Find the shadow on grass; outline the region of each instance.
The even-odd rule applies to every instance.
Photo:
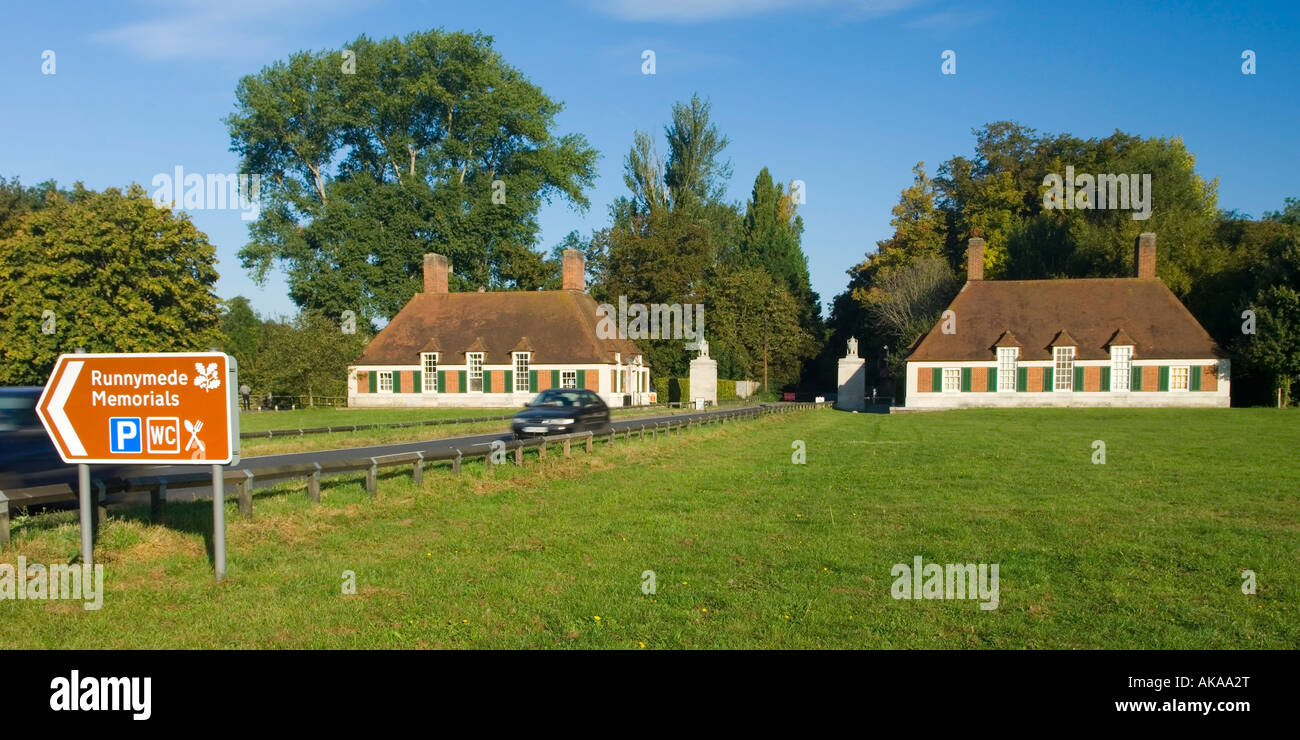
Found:
[[[145,526],[160,526],[176,532],[202,537],[209,566],[215,567],[213,505],[210,489],[180,489],[170,490],[161,519],[154,519],[148,493],[137,493],[111,499],[107,502],[109,518],[120,521],[135,522]],[[15,516],[12,522],[12,532],[16,539],[54,531],[68,524],[79,527],[80,519],[77,501],[72,501],[32,508]],[[296,496],[307,499],[306,480],[279,480],[275,485],[252,490],[253,513],[249,516],[255,516],[259,505]],[[364,491],[364,473],[323,477],[320,483],[322,499],[332,492],[360,484]],[[245,517],[237,509],[237,494],[233,485],[225,490],[226,523]],[[376,481],[382,486],[384,482],[410,475],[409,470],[393,468],[380,471]],[[98,521],[94,539],[96,548],[102,546],[99,529],[104,525]],[[69,557],[69,564],[80,562],[80,551]]]

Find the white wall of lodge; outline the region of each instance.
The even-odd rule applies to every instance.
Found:
[[[655,394],[650,392],[650,371],[647,365],[622,363],[530,364],[530,390],[515,390],[513,365],[483,365],[483,390],[469,390],[468,364],[446,365],[439,363],[436,368],[443,376],[443,390],[425,390],[422,365],[357,365],[349,367],[348,407],[370,408],[521,408],[542,390],[554,387],[583,387],[594,391],[611,407],[643,405],[655,402]]]
[[[907,362],[905,409],[922,409],[1057,407],[1230,407],[1230,360],[1213,358],[1191,360],[1132,360],[1132,367],[1167,367],[1217,365],[1217,386],[1214,390],[1116,391],[1042,391],[1000,390],[992,391],[922,391],[917,389],[918,369],[988,368],[996,372],[996,362],[974,361],[932,362]],[[1018,361],[1018,367],[1048,368],[1055,366],[1052,360]],[[1081,360],[1074,363],[1078,367],[1111,367],[1110,360]]]

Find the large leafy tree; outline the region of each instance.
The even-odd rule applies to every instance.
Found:
[[[249,373],[255,371],[257,349],[262,339],[262,321],[252,308],[248,298],[241,296],[237,296],[224,302],[220,325],[221,330],[225,338],[224,350],[237,359],[241,378],[247,379]]]
[[[882,365],[885,345],[901,351],[929,326],[924,325],[931,315],[938,316],[933,306],[951,299],[959,286],[945,258],[947,219],[937,205],[938,189],[926,172],[924,161],[913,166],[913,183],[902,191],[898,202],[891,210],[894,233],[889,239],[877,241],[877,251],[848,271],[850,279],[848,289],[834,300],[830,323],[832,334],[822,358],[822,366],[832,372],[850,337],[859,338],[862,355]],[[894,370],[898,369],[902,351],[890,352],[888,364]],[[823,380],[832,383],[833,376]]]
[[[72,194],[58,188],[55,182],[47,181],[33,187],[24,187],[17,178],[11,180],[0,176],[0,239],[10,236],[18,228],[19,218],[29,212],[43,208],[48,203],[56,199],[69,200]]]
[[[799,324],[801,307],[787,287],[762,268],[749,267],[719,272],[712,284],[708,330],[711,345],[715,342],[728,350],[717,357],[719,377],[762,380],[764,391],[795,385],[801,378],[804,362],[818,351],[818,338]]]
[[[362,325],[357,325],[355,333],[345,333],[344,328],[336,318],[316,311],[302,311],[291,320],[268,320],[262,323],[259,341],[250,364],[250,372],[241,374],[258,395],[291,396],[299,397],[301,403],[309,403],[323,396],[336,398],[347,395],[348,364],[362,352],[373,335]]]
[[[297,53],[239,81],[235,112],[225,121],[245,172],[264,175],[261,212],[240,258],[259,280],[277,262],[286,268],[291,298],[301,307],[336,316],[349,308],[365,319],[389,318],[421,287],[422,255],[433,250],[451,257],[453,289],[539,287],[539,259],[532,248],[538,229],[536,214],[542,203],[560,197],[582,209],[589,205],[583,191],[593,183],[596,154],[581,135],[555,133],[555,117],[562,108],[501,58],[487,35],[430,31],[377,41],[361,36],[341,50]]]
[[[765,374],[771,384],[792,384],[798,380],[803,361],[814,354],[821,338],[817,295],[809,289],[806,261],[799,244],[802,227],[791,200],[763,169],[743,216],[738,205],[724,201],[731,165],[724,157],[728,140],[711,120],[711,105],[694,95],[690,101],[675,104],[664,134],[668,153],[661,155],[651,134],[637,131],[624,162],[624,181],[629,192],[610,207],[611,225],[584,243],[590,269],[597,279],[596,297],[611,302],[624,295],[630,303],[669,303],[704,304],[707,318],[704,330],[722,376],[762,379]],[[692,355],[681,341],[639,340],[658,376],[684,373]]]
[[[185,215],[156,207],[142,188],[134,184],[125,193],[113,187],[102,192],[89,191],[77,183],[66,199],[53,189],[41,207],[19,216],[10,235],[0,241],[0,384],[39,384],[45,381],[58,355],[81,347],[90,352],[143,352],[206,350],[221,343],[219,301],[213,290],[216,277],[214,248]]]

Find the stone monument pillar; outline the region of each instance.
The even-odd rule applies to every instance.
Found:
[[[865,360],[858,356],[858,343],[856,338],[849,337],[846,356],[838,361],[838,395],[836,408],[853,411],[865,411]]]
[[[699,341],[699,356],[690,362],[689,379],[689,388],[690,398],[684,400],[694,405],[698,399],[702,399],[707,403],[717,404],[717,362],[709,358],[708,342],[701,337]]]

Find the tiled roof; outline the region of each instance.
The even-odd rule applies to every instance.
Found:
[[[354,364],[363,365],[418,365],[421,351],[438,351],[440,364],[464,364],[466,351],[483,351],[485,365],[512,364],[512,352],[531,348],[533,364],[593,362],[613,364],[615,352],[621,353],[623,362],[643,353],[633,342],[623,339],[597,339],[596,302],[586,293],[570,290],[550,291],[520,291],[416,294],[371,342]]]
[[[1109,359],[1109,344],[1134,344],[1134,359],[1196,359],[1225,357],[1222,350],[1159,278],[1098,278],[1015,281],[968,281],[949,307],[956,315],[956,332],[944,335],[939,323],[916,343],[908,361],[994,361],[997,346],[1019,346],[1021,360],[1050,360],[1052,344],[1075,343],[1077,360]]]

